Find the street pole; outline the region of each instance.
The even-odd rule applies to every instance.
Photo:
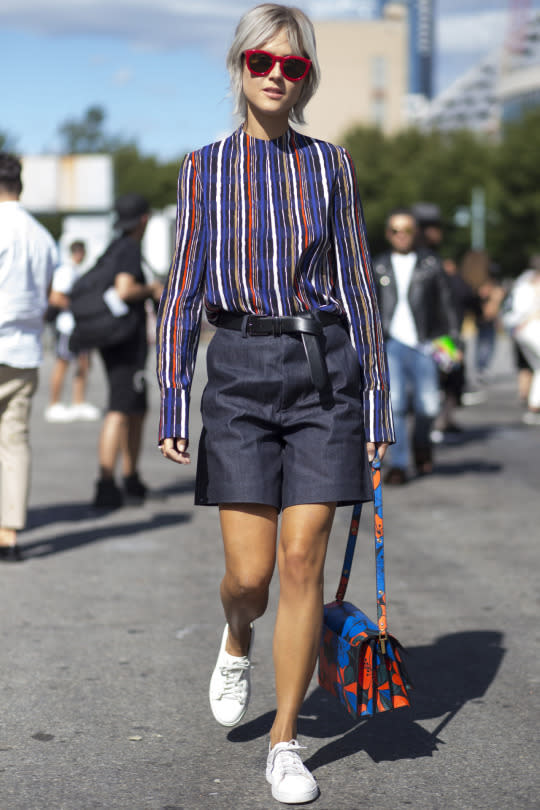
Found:
[[[471,249],[481,251],[485,250],[486,242],[486,217],[485,192],[482,187],[475,187],[472,189],[471,202]]]

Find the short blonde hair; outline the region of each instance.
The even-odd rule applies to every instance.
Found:
[[[243,87],[243,55],[246,50],[259,48],[281,31],[286,31],[289,41],[294,52],[311,60],[312,66],[304,82],[299,99],[292,109],[290,115],[292,121],[300,124],[305,122],[303,113],[305,107],[315,92],[320,81],[320,67],[317,59],[314,29],[310,20],[300,9],[273,3],[265,3],[255,7],[244,14],[240,20],[236,29],[234,40],[229,50],[226,63],[230,76],[232,92],[235,104],[234,112],[245,118],[247,114],[247,107]]]

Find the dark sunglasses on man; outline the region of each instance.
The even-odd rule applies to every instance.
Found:
[[[251,49],[244,52],[247,67],[251,74],[255,76],[266,76],[272,71],[276,63],[279,62],[282,75],[286,79],[293,82],[299,81],[307,76],[312,64],[310,60],[304,57],[294,55],[282,57],[263,50]]]

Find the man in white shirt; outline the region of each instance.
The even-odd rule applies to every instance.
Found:
[[[51,375],[50,388],[50,402],[45,412],[45,419],[50,422],[93,421],[100,417],[100,411],[96,406],[85,401],[90,356],[88,352],[81,352],[75,355],[69,350],[69,340],[75,325],[74,317],[69,308],[69,297],[75,283],[81,274],[81,266],[86,255],[85,246],[82,241],[76,240],[70,246],[70,259],[59,266],[54,273],[49,303],[54,310],[61,310],[56,318],[56,358]],[[72,402],[70,406],[65,405],[61,400],[64,383],[69,366],[72,360],[75,366],[72,390]]]
[[[38,369],[42,361],[41,336],[48,295],[57,259],[56,245],[52,237],[18,202],[21,191],[21,163],[15,156],[0,152],[0,464],[1,468],[0,517],[0,561],[19,561],[21,557],[17,542],[17,533],[26,523],[30,465],[29,424],[31,401],[38,382]]]
[[[417,222],[410,209],[396,209],[388,216],[386,234],[391,250],[374,261],[374,272],[389,365],[391,396],[397,441],[390,450],[391,467],[386,476],[386,483],[401,484],[407,482],[409,462],[408,412],[411,408],[414,414],[412,442],[416,472],[422,476],[432,471],[432,452],[430,436],[432,424],[439,411],[440,399],[437,367],[433,358],[432,341],[443,335],[457,336],[457,319],[447,279],[439,259],[429,250],[416,248]]]

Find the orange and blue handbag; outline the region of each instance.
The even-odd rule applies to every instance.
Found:
[[[410,705],[409,693],[411,685],[402,657],[402,648],[398,641],[387,633],[387,622],[384,556],[384,540],[380,460],[376,457],[372,464],[374,499],[375,547],[377,602],[377,624],[362,611],[351,603],[344,600],[349,578],[356,542],[362,505],[358,503],[354,506],[341,578],[334,602],[325,605],[322,634],[319,655],[319,685],[338,699],[354,719]]]

